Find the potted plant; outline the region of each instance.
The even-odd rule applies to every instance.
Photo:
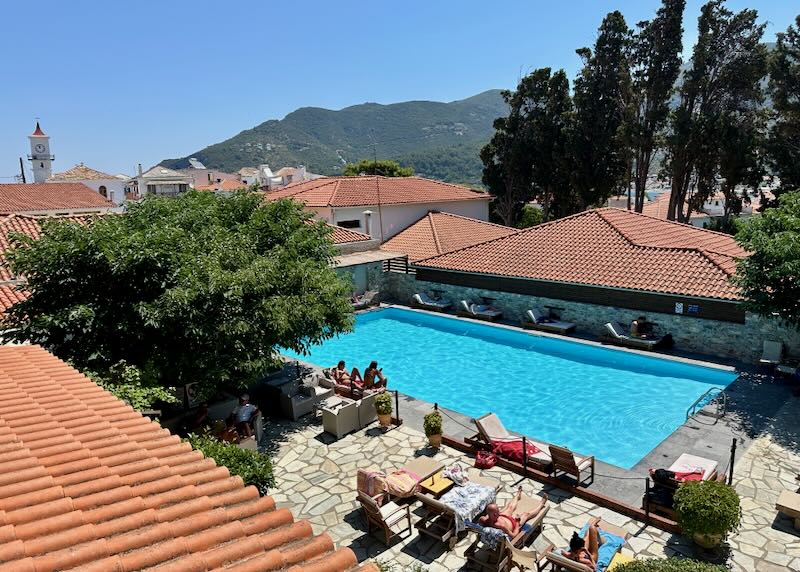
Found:
[[[674,494],[674,508],[677,514],[678,520],[685,534],[690,535],[699,546],[709,549],[717,547],[728,533],[735,530],[739,527],[741,516],[740,499],[734,488],[718,481],[691,481],[681,485]]]
[[[423,428],[431,446],[438,449],[441,445],[442,433],[442,426],[443,420],[441,414],[437,409],[432,412],[424,416]]]
[[[391,425],[392,405],[392,401],[391,394],[384,392],[377,395],[375,399],[375,407],[378,419],[381,427],[387,427]]]

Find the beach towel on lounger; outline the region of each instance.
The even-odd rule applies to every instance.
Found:
[[[523,447],[522,439],[513,441],[492,441],[493,452],[498,455],[510,460],[520,463],[524,462]],[[530,457],[542,451],[530,442],[526,442],[527,448],[527,456]]]
[[[385,479],[385,484],[387,492],[392,496],[400,498],[405,498],[413,496],[417,489],[418,484],[421,479],[419,476],[403,469],[401,469],[388,475]]]
[[[600,523],[600,537],[605,541],[599,548],[598,553],[597,572],[605,572],[614,556],[621,548],[625,543],[625,539],[610,533],[602,529],[602,523]],[[584,536],[588,527],[588,522],[579,532],[580,537]]]
[[[452,509],[455,516],[455,524],[456,532],[459,533],[466,529],[465,521],[473,521],[477,516],[483,512],[488,504],[495,501],[496,495],[496,490],[476,483],[468,482],[464,487],[455,487],[451,489],[441,497],[440,501]]]

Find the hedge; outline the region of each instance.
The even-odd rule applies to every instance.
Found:
[[[241,477],[246,485],[254,485],[262,495],[266,494],[269,488],[275,484],[271,461],[268,455],[254,451],[240,448],[235,444],[219,441],[211,437],[191,434],[186,438],[190,444],[207,457],[212,458],[218,465],[227,467],[232,475],[237,475]]]
[[[711,564],[685,558],[668,558],[666,559],[659,559],[639,560],[624,564],[615,569],[615,572],[730,572],[729,569],[723,566]]]

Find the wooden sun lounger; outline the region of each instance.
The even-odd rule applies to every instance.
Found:
[[[547,561],[551,563],[554,570],[558,571],[577,572],[594,572],[594,570],[584,565],[574,561],[562,555],[560,549],[554,549],[546,554]],[[600,529],[604,531],[627,540],[631,535],[626,530],[601,520]],[[625,557],[618,551],[607,567],[612,568],[615,564],[616,559],[630,561],[630,557]]]
[[[478,430],[478,434],[465,440],[472,445],[476,449],[490,449],[492,440],[499,441],[509,441],[522,439],[522,437],[513,435],[507,431],[497,416],[493,413],[488,413],[474,420]],[[549,452],[549,444],[526,438],[527,442],[537,447],[541,452],[527,458],[528,465],[533,467],[546,473],[550,473],[552,469],[552,458]]]

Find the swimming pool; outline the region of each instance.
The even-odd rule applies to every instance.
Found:
[[[565,445],[575,451],[594,455],[600,460],[629,469],[685,421],[686,409],[711,386],[727,387],[737,376],[734,372],[642,355],[463,320],[396,308],[387,308],[358,315],[354,331],[314,347],[309,355],[286,354],[327,368],[342,359],[361,370],[374,358],[389,379],[389,388],[473,417],[492,411],[498,415],[508,429],[544,441]]]

